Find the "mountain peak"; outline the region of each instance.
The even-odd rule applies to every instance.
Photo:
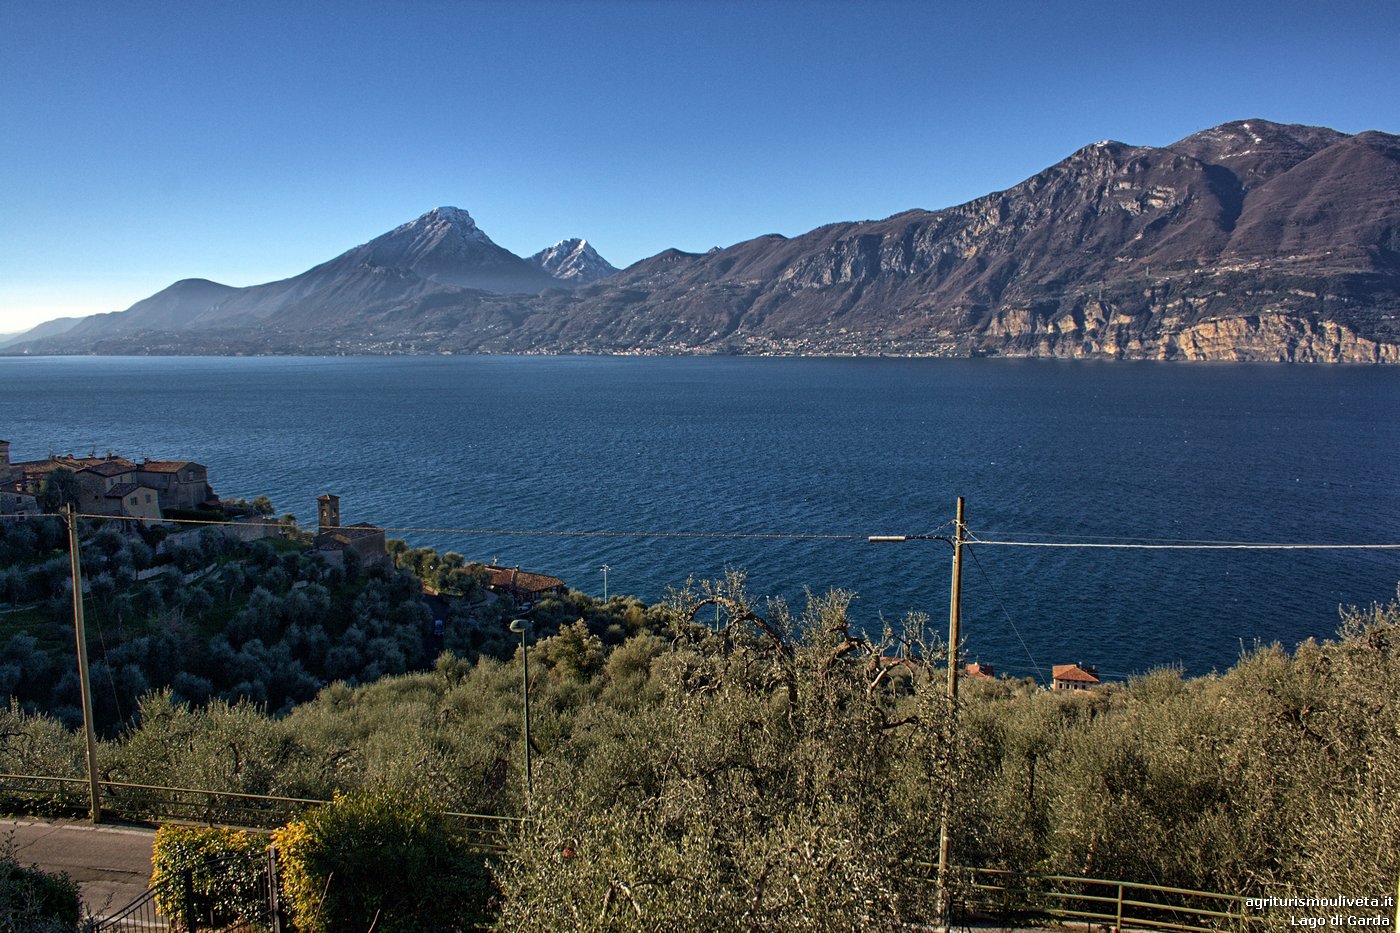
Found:
[[[1286,170],[1326,148],[1346,138],[1347,134],[1323,127],[1279,123],[1257,118],[1229,122],[1192,134],[1165,148],[1189,155],[1211,165],[1223,165],[1238,175],[1268,177]]]
[[[553,287],[553,281],[524,260],[493,242],[466,210],[451,206],[442,206],[433,209],[377,238],[338,257],[333,263],[355,267],[397,270],[437,283],[498,293],[531,294]]]
[[[428,211],[412,221],[401,225],[387,236],[408,234],[417,239],[427,239],[436,243],[455,238],[466,241],[492,243],[489,238],[476,223],[467,210],[451,206],[441,206]]]
[[[579,238],[567,238],[531,256],[529,261],[560,281],[575,285],[589,284],[612,275],[617,269],[600,256],[586,240]]]
[[[451,206],[441,206],[424,213],[412,223],[424,224],[445,223],[467,227],[475,229],[477,225],[467,210]]]

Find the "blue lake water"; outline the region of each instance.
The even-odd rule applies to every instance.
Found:
[[[278,509],[313,522],[317,494],[338,493],[345,522],[367,520],[393,528],[839,535],[947,533],[958,495],[966,496],[968,525],[981,538],[1063,540],[1060,536],[1350,544],[1400,541],[1400,368],[1010,361],[496,357],[294,358],[88,358],[0,359],[0,432],[17,460],[87,450],[205,462],[216,490],[224,496],[270,495]],[[1229,666],[1245,645],[1332,635],[1339,605],[1391,599],[1400,576],[1400,552],[1214,552],[1028,549],[974,546],[963,584],[967,654],[1018,675],[1081,659],[1114,676],[1177,663],[1193,674]],[[560,576],[573,587],[600,595],[607,563],[610,591],[654,598],[686,580],[744,568],[754,591],[800,601],[803,587],[852,589],[857,620],[872,627],[917,608],[946,623],[951,550],[937,541],[879,545],[851,539],[519,536],[390,531],[392,536]]]

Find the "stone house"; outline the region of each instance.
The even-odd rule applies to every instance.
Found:
[[[552,594],[563,595],[567,593],[567,587],[561,579],[546,575],[522,570],[518,567],[510,568],[492,565],[485,568],[490,578],[488,585],[492,592],[508,597],[517,604],[531,603],[544,596]]]
[[[148,487],[133,483],[119,483],[109,488],[104,495],[104,509],[88,514],[99,514],[130,517],[157,522],[162,518],[156,491]]]
[[[138,482],[157,491],[161,509],[195,509],[207,503],[218,501],[209,483],[207,466],[189,461],[155,461],[147,459],[136,467]]]
[[[52,457],[39,461],[23,461],[12,464],[18,470],[20,475],[19,486],[20,490],[31,495],[37,495],[41,492],[49,474],[59,470],[74,472],[82,468],[81,464],[76,464],[69,458]]]
[[[136,464],[119,458],[110,458],[73,470],[79,489],[78,510],[93,515],[126,516],[156,521],[162,518],[158,493],[155,489],[139,481]]]
[[[1056,665],[1052,667],[1052,689],[1056,690],[1077,691],[1085,691],[1100,684],[1096,667],[1080,663]]]

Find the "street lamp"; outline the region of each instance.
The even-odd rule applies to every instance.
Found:
[[[520,634],[522,655],[522,679],[524,710],[523,718],[524,724],[524,765],[526,781],[526,809],[528,814],[531,808],[533,792],[532,785],[530,732],[528,653],[526,638],[530,625],[528,620],[516,618],[509,622],[509,631]]]
[[[605,564],[600,568],[603,574],[604,598],[605,604],[608,600],[608,574],[610,567]]]

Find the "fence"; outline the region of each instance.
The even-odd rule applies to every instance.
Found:
[[[311,807],[327,804],[327,800],[106,781],[99,782],[104,813],[132,820],[171,819],[258,829],[272,829],[286,824]],[[0,773],[0,808],[54,816],[86,814],[89,803],[87,781],[80,778]],[[503,852],[512,836],[527,822],[523,818],[445,811],[445,815],[474,849],[487,854]]]
[[[1243,931],[1259,925],[1261,917],[1247,909],[1246,897],[1151,884],[1048,874],[1021,873],[998,869],[959,868],[958,888],[962,896],[959,906],[966,912],[1017,918],[1046,918],[1060,921],[1075,920],[1119,931],[1126,929],[1179,931],[1183,933],[1212,933],[1221,929]]]
[[[280,908],[274,857],[270,849],[266,857],[243,859],[233,856],[210,860],[150,888],[134,901],[95,925],[97,933],[155,933],[160,930],[193,933],[201,931],[271,931],[281,933],[286,927]]]

